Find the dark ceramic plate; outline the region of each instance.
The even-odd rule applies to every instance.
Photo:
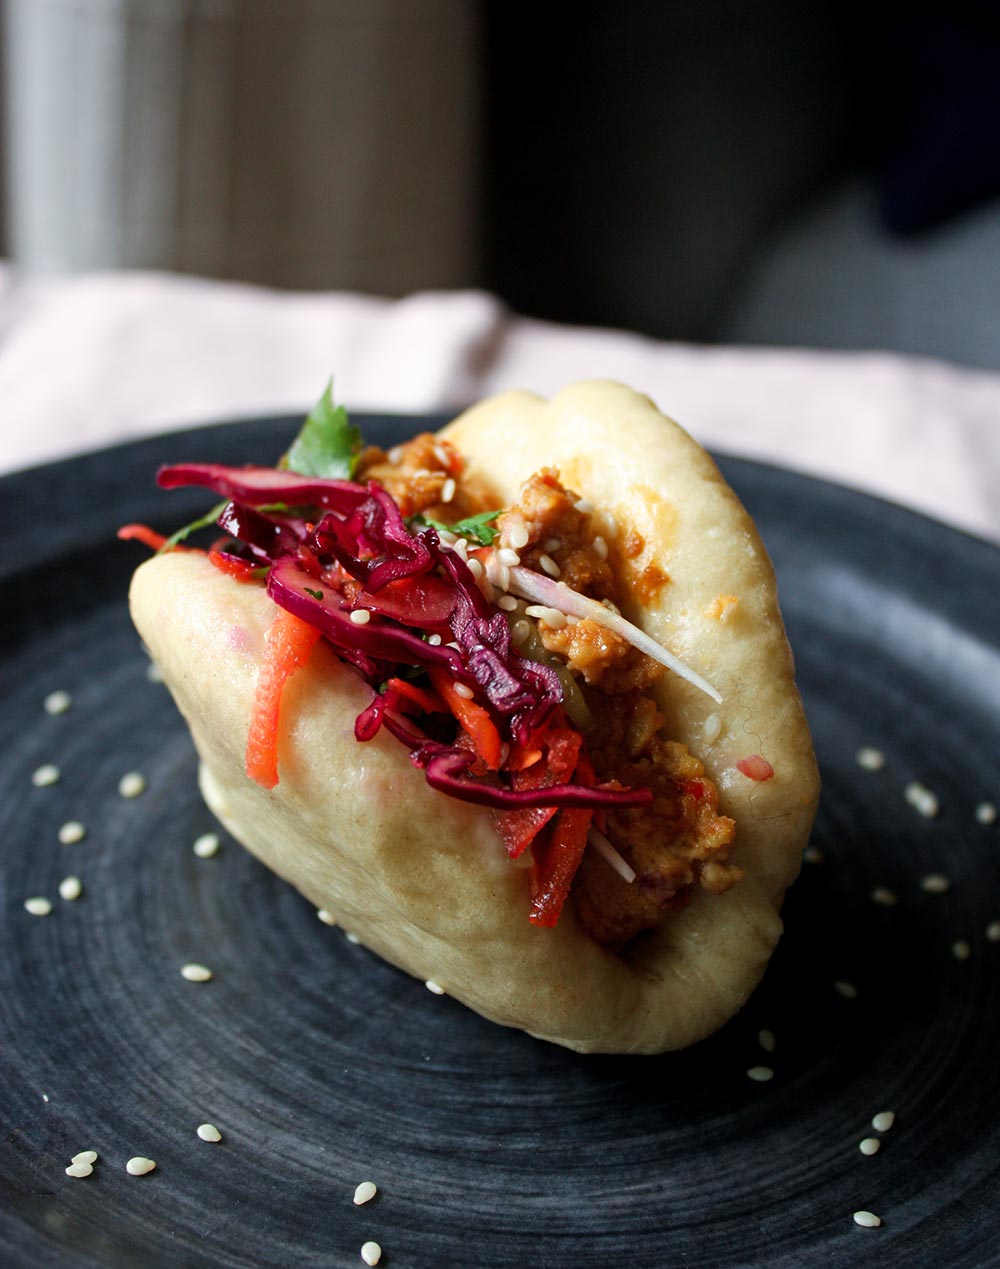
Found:
[[[0,1241],[4,1265],[358,1265],[362,1243],[377,1240],[386,1266],[732,1266],[973,1266],[1000,1260],[1000,945],[986,931],[1000,916],[1000,829],[976,821],[975,806],[1000,797],[1000,553],[983,543],[856,493],[743,461],[722,462],[772,550],[826,786],[812,852],[786,904],[787,931],[763,984],[739,1018],[694,1050],[658,1058],[583,1058],[492,1025],[382,963],[318,921],[311,907],[226,838],[215,859],[195,858],[191,843],[214,826],[195,789],[195,753],[164,689],[151,681],[124,603],[128,576],[144,552],[112,540],[116,525],[134,519],[172,528],[206,505],[197,492],[159,494],[152,475],[162,460],[270,461],[286,445],[295,421],[273,420],[206,429],[96,454],[0,480],[3,748],[0,844],[3,926],[0,966]],[[389,444],[414,430],[414,420],[364,418],[366,434]],[[902,796],[914,779],[939,795],[940,815],[924,819]],[[72,1154],[92,1147],[101,1157],[87,1180],[63,1174]],[[215,979],[197,986],[178,974],[185,961],[207,962]],[[123,800],[117,782],[129,770],[146,776],[146,793]],[[70,712],[50,717],[42,700],[57,688],[73,694]],[[864,771],[854,756],[863,745],[884,751],[884,769]],[[155,1158],[156,1172],[136,1179],[123,1166],[135,1154]],[[62,769],[58,784],[35,788],[31,773],[47,762]],[[69,819],[87,826],[83,842],[62,845],[57,831]],[[82,898],[60,900],[57,884],[70,873],[83,879]],[[380,1188],[374,1202],[354,1207],[355,1184],[370,1177]],[[54,900],[49,917],[30,916],[22,903],[37,894]],[[949,877],[948,893],[926,893],[920,880],[933,872]],[[194,1131],[205,1120],[221,1128],[220,1144],[202,1143]],[[880,1135],[869,1124],[875,1112],[895,1111],[895,1126]],[[877,1212],[881,1228],[858,1228],[856,1209]],[[871,901],[879,885],[899,896],[894,908]],[[746,1070],[767,1064],[774,1080],[753,1083]],[[881,1136],[880,1152],[866,1158],[858,1142]],[[776,1037],[773,1055],[758,1046],[762,1028]]]

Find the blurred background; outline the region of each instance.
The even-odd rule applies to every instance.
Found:
[[[549,394],[578,377],[615,377],[650,395],[705,444],[860,486],[1000,540],[1000,0],[942,0],[913,7],[814,0],[620,0],[589,4],[516,0],[5,0],[1,14],[0,470],[35,465],[75,451],[207,421],[304,411],[334,373],[338,398],[353,410],[450,411],[511,385]]]
[[[399,296],[423,289],[486,287],[518,312],[564,322],[617,327],[675,340],[896,350],[1000,369],[1000,3],[970,0],[905,7],[784,0],[673,0],[594,4],[472,0],[5,0],[3,25],[4,181],[3,255],[29,273],[126,268],[158,269],[286,287]]]

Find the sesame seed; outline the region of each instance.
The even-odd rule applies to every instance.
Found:
[[[346,940],[353,945],[356,945],[360,943],[360,937],[352,931],[346,931],[345,936]]]
[[[216,1143],[222,1140],[222,1136],[217,1127],[209,1123],[203,1123],[197,1127],[196,1132],[198,1137],[203,1141],[212,1143]]]
[[[616,519],[610,512],[604,511],[602,517],[606,530],[607,536],[617,536],[618,526]]]
[[[543,548],[545,552],[550,553],[559,550],[562,545],[561,539],[557,537],[551,537],[544,543]]]
[[[201,859],[213,858],[218,852],[220,845],[220,839],[216,833],[207,833],[198,837],[194,842],[192,848],[194,854]]]
[[[575,509],[583,514],[591,514],[594,510],[594,504],[587,498],[581,496],[574,504]]]
[[[337,922],[335,917],[328,911],[325,909],[321,908],[317,910],[316,915],[321,922],[329,926],[336,926]]]
[[[755,1082],[768,1082],[773,1078],[774,1074],[773,1069],[767,1066],[759,1065],[748,1069],[746,1073],[749,1079]]]
[[[81,823],[77,821],[68,821],[62,825],[58,831],[58,840],[65,845],[75,844],[82,840],[86,834],[85,826]]]
[[[950,883],[948,878],[942,874],[928,874],[921,881],[920,885],[925,892],[933,894],[942,894],[947,893],[950,887]]]
[[[354,624],[361,625],[367,624],[370,620],[371,613],[365,609],[355,609],[350,614],[350,619]]]
[[[712,744],[719,739],[722,729],[722,723],[718,714],[712,713],[705,720],[703,726],[703,736],[706,743]]]
[[[883,769],[886,761],[884,753],[877,748],[866,746],[857,751],[856,758],[857,764],[864,769],[870,771],[877,771]]]
[[[608,555],[608,546],[603,536],[597,535],[593,540],[592,545],[595,553],[599,560],[603,561],[607,559]]]
[[[149,682],[158,684],[163,682],[163,673],[161,668],[157,663],[150,661],[146,668],[146,676]]]
[[[467,561],[470,572],[476,580],[480,580],[483,576],[483,567],[481,561],[474,557]]]
[[[439,646],[442,642],[442,636],[438,633],[433,633],[428,636],[427,641],[430,646]]]
[[[443,468],[447,469],[450,465],[450,459],[448,453],[440,443],[434,443],[433,450],[435,456]]]
[[[520,565],[520,557],[517,551],[508,547],[503,547],[497,553],[500,562],[508,566],[515,566]]]
[[[404,455],[404,448],[401,444],[391,448],[388,452],[387,456],[390,462],[394,465],[398,465],[401,461]]]
[[[93,1150],[84,1150],[73,1155],[70,1163],[77,1164],[89,1164],[91,1165],[97,1161],[99,1156],[97,1152]]]
[[[185,980],[194,983],[203,983],[211,980],[213,976],[212,971],[207,967],[198,963],[187,963],[181,967],[180,973]]]
[[[427,990],[434,994],[439,995],[445,994],[444,988],[434,980],[428,980],[424,983]]]
[[[880,1227],[882,1223],[881,1219],[872,1212],[865,1210],[854,1211],[853,1218],[856,1224],[862,1227],[869,1228],[873,1228]]]
[[[38,896],[29,898],[24,901],[24,907],[29,914],[36,916],[46,916],[50,914],[52,910],[52,903],[48,898]]]
[[[511,525],[508,535],[508,541],[509,545],[513,550],[518,551],[525,547],[528,543],[530,539],[530,533],[523,521],[518,521]]]
[[[888,907],[892,907],[896,906],[898,899],[895,893],[889,889],[883,886],[877,886],[872,891],[870,897],[873,902],[881,906]]]
[[[454,683],[453,688],[455,694],[465,699],[471,699],[475,696],[473,690],[463,683]]]
[[[858,994],[858,990],[852,983],[842,980],[834,981],[833,987],[835,992],[843,998],[849,1000],[857,999]]]
[[[873,1129],[879,1132],[886,1132],[891,1129],[895,1121],[895,1113],[890,1111],[876,1113],[871,1122]]]
[[[154,1171],[157,1165],[154,1160],[141,1156],[136,1156],[129,1159],[126,1164],[126,1170],[130,1175],[137,1176],[142,1176]]]
[[[951,948],[952,955],[956,960],[964,962],[970,958],[972,951],[971,945],[967,940],[959,939],[952,943]]]
[[[991,825],[997,822],[998,816],[998,808],[991,802],[985,801],[978,804],[975,809],[975,817],[978,823],[985,825]]]
[[[31,779],[34,786],[39,787],[46,787],[55,784],[60,778],[61,773],[58,767],[53,764],[44,764],[35,770],[32,774]]]
[[[559,578],[561,574],[561,570],[558,564],[552,559],[550,555],[543,553],[539,558],[539,565],[544,572],[549,576],[555,579]]]
[[[362,1246],[360,1252],[362,1260],[369,1266],[376,1266],[380,1261],[382,1250],[379,1244],[373,1241],[367,1241]]]
[[[457,487],[454,479],[450,477],[444,483],[441,494],[441,502],[446,504],[451,502],[455,495]]]
[[[986,937],[989,942],[1000,942],[1000,919],[992,922],[986,927]]]
[[[66,713],[72,707],[72,699],[69,693],[63,690],[56,690],[47,695],[43,702],[43,708],[47,714],[54,716]]]
[[[805,862],[816,865],[822,864],[824,860],[823,852],[817,847],[811,845],[806,847],[803,853],[803,858]]]
[[[859,1142],[859,1149],[862,1154],[869,1157],[877,1153],[881,1146],[881,1142],[878,1138],[868,1137]]]
[[[498,601],[498,607],[505,611],[514,611],[517,607],[517,601],[515,597],[510,595],[502,595]]]
[[[93,1172],[93,1168],[91,1164],[87,1162],[82,1162],[78,1163],[74,1162],[65,1168],[65,1175],[75,1178],[84,1178],[90,1176]]]
[[[757,1040],[761,1049],[768,1053],[774,1053],[776,1046],[776,1040],[774,1034],[769,1030],[763,1029],[758,1032]]]
[[[531,630],[530,624],[522,618],[514,623],[511,633],[513,641],[517,644],[521,644],[530,636]]]
[[[59,883],[58,890],[61,898],[66,901],[74,901],[79,898],[82,893],[82,884],[79,878],[75,876],[68,876]]]
[[[368,1181],[364,1181],[357,1186],[354,1195],[353,1200],[354,1204],[359,1206],[368,1202],[374,1197],[377,1192],[377,1188],[374,1182]]]
[[[146,790],[146,779],[140,772],[129,772],[120,779],[118,786],[118,792],[123,798],[132,799],[141,795]]]
[[[916,781],[912,781],[904,787],[904,798],[921,815],[926,818],[935,818],[940,810],[939,801],[936,795],[924,785]]]

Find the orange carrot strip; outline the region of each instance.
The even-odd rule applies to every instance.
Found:
[[[425,712],[434,713],[448,713],[447,707],[438,695],[401,678],[393,677],[388,680],[387,687],[394,690],[399,695]]]
[[[245,560],[238,559],[214,549],[208,551],[209,562],[222,572],[241,582],[247,582],[253,580],[255,565]]]
[[[167,540],[166,536],[158,533],[145,525],[137,523],[131,523],[118,528],[117,537],[122,541],[137,540],[155,551],[160,550]],[[178,545],[171,549],[180,550],[190,549]]]
[[[305,663],[321,634],[316,628],[283,609],[279,610],[265,636],[263,656],[259,670],[246,747],[246,770],[249,777],[265,788],[272,789],[278,782],[278,727],[281,703],[288,678]]]
[[[499,770],[501,763],[501,742],[499,733],[488,712],[482,705],[461,695],[446,671],[432,668],[429,672],[433,685],[470,738],[477,754],[490,770]]]

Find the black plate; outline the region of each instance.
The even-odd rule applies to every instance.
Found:
[[[786,905],[787,932],[762,986],[740,1017],[695,1050],[659,1058],[584,1058],[492,1025],[390,968],[317,921],[311,907],[226,838],[216,859],[196,859],[190,844],[214,825],[196,793],[194,751],[164,689],[152,681],[124,604],[128,574],[144,553],[111,537],[123,520],[173,527],[206,504],[197,491],[159,494],[152,473],[165,460],[270,461],[288,442],[294,419],[217,427],[123,447],[0,480],[4,754],[0,824],[4,924],[0,980],[3,1261],[11,1265],[356,1265],[365,1240],[380,1242],[385,1266],[478,1266],[983,1265],[999,1259],[1000,947],[985,932],[1000,916],[1000,829],[976,822],[975,804],[1000,797],[1000,654],[997,643],[1000,554],[990,546],[865,496],[767,467],[725,459],[724,470],[755,516],[773,554],[826,786],[813,842],[824,861],[807,864]],[[925,820],[902,796],[913,779],[939,794],[941,814]],[[366,434],[388,444],[413,431],[414,420],[363,418]],[[897,1113],[875,1156],[858,1151],[875,1112]],[[64,1176],[71,1154],[90,1147],[101,1157],[89,1179]],[[118,778],[131,769],[146,775],[147,792],[132,801],[118,795]],[[69,713],[49,717],[41,702],[55,688],[73,694]],[[215,979],[197,986],[178,974],[185,961],[207,962]],[[866,744],[885,751],[884,770],[863,771],[854,756]],[[86,888],[75,904],[58,899],[57,884],[76,873]],[[88,828],[81,844],[60,845],[58,827],[73,818]],[[30,775],[46,761],[62,768],[59,783],[38,789]],[[154,1157],[158,1170],[140,1179],[124,1172],[131,1155]],[[354,1185],[370,1177],[380,1188],[373,1203],[353,1206]],[[50,917],[30,916],[22,904],[32,894],[54,899]],[[933,871],[951,879],[948,894],[925,893],[919,881]],[[218,1124],[224,1141],[206,1145],[194,1133],[203,1120]],[[877,1212],[882,1228],[858,1228],[854,1210]],[[871,902],[876,885],[899,895],[893,908]],[[747,1068],[769,1064],[772,1082],[750,1081]],[[758,1046],[761,1028],[777,1038],[772,1056]],[[833,983],[855,984],[857,998],[844,999]],[[960,961],[951,946],[964,938],[972,955]]]

